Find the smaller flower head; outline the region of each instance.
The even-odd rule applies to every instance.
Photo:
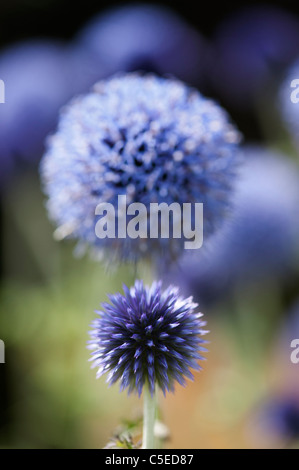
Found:
[[[165,395],[166,391],[174,391],[174,381],[185,386],[185,377],[193,379],[190,369],[201,370],[196,360],[203,359],[200,353],[207,350],[201,346],[205,341],[200,337],[207,332],[201,329],[206,323],[200,320],[202,314],[196,312],[197,304],[193,303],[192,297],[185,299],[179,296],[178,288],[170,286],[163,292],[161,288],[161,282],[156,282],[150,287],[144,286],[142,281],[136,281],[134,287],[129,289],[124,285],[124,295],[119,293],[109,296],[110,303],[102,303],[102,310],[97,312],[100,316],[92,324],[93,329],[90,334],[89,348],[93,350],[92,357],[93,367],[98,367],[97,378],[108,372],[107,382],[112,384],[119,380],[121,390],[128,388],[129,393],[135,390],[141,395],[144,384],[148,385],[153,395],[156,383],[161,389]]]

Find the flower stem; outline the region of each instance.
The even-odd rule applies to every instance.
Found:
[[[156,399],[155,392],[152,397],[150,391],[148,384],[144,386],[143,398],[144,404],[143,403],[144,408],[143,425],[143,442],[142,449],[155,449],[154,427],[156,414]]]

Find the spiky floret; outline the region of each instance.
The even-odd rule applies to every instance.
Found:
[[[197,304],[193,303],[192,297],[184,299],[179,294],[178,288],[171,286],[162,292],[161,282],[154,282],[151,287],[145,286],[142,281],[135,281],[135,285],[129,289],[123,285],[124,295],[118,293],[109,296],[110,303],[102,303],[102,310],[97,312],[100,316],[92,324],[91,339],[88,347],[93,350],[91,360],[94,367],[98,367],[97,378],[108,372],[107,382],[112,384],[119,380],[121,390],[128,388],[129,393],[134,390],[141,394],[144,385],[147,383],[153,395],[156,384],[164,392],[173,390],[175,381],[185,386],[185,377],[193,379],[190,369],[201,370],[197,360],[203,359],[201,353],[207,350],[201,345],[205,342],[201,336],[207,332],[201,328],[206,324],[201,320],[202,314],[196,312]]]

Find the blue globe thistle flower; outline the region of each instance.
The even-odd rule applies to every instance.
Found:
[[[92,324],[93,329],[90,334],[89,348],[93,350],[91,359],[94,367],[98,367],[97,378],[108,372],[107,382],[112,384],[119,380],[121,390],[128,388],[128,392],[137,391],[140,397],[144,385],[149,386],[150,392],[154,393],[155,385],[161,388],[164,394],[168,391],[174,391],[175,381],[185,386],[185,377],[193,379],[190,369],[201,370],[196,360],[204,358],[199,353],[207,350],[201,346],[205,341],[200,337],[207,332],[201,329],[206,323],[201,321],[202,313],[196,313],[197,304],[193,303],[192,297],[185,299],[179,296],[178,288],[171,286],[162,292],[160,282],[153,283],[151,287],[144,286],[142,281],[136,281],[134,287],[129,289],[123,285],[124,295],[119,293],[109,296],[110,303],[102,303],[102,311],[96,312],[100,315]]]
[[[202,302],[206,304],[224,299],[240,286],[258,284],[262,285],[264,281],[272,279],[283,279],[294,270],[299,248],[298,242],[299,230],[298,210],[299,202],[299,168],[285,156],[257,147],[247,147],[243,149],[244,160],[236,187],[233,208],[230,217],[208,242],[203,249],[189,256],[187,252],[180,263],[180,267],[175,271],[168,273],[166,279],[176,282],[185,287],[187,294],[191,293]]]
[[[282,71],[292,63],[299,53],[299,22],[297,17],[283,9],[267,5],[248,6],[232,14],[221,23],[214,38],[215,52],[215,83],[217,90],[226,101],[239,108],[249,108],[255,103],[255,99],[260,97],[262,92],[267,92],[267,87],[272,86],[272,81],[276,79]]]
[[[204,231],[207,236],[220,224],[228,209],[238,161],[238,149],[239,135],[228,121],[226,113],[214,103],[178,81],[134,74],[128,74],[115,77],[97,84],[92,93],[76,99],[62,111],[57,133],[49,139],[47,151],[42,162],[41,171],[46,193],[49,197],[48,206],[50,217],[61,227],[60,234],[76,238],[96,248],[110,248],[121,259],[137,259],[143,255],[157,255],[172,258],[176,257],[183,247],[183,239],[128,239],[100,239],[96,237],[95,227],[99,217],[94,214],[98,203],[109,202],[117,209],[118,195],[126,195],[128,204],[134,202],[143,203],[149,212],[150,204],[164,202],[168,204],[175,202],[179,204],[201,202],[204,206]]]
[[[39,160],[44,150],[44,138],[55,129],[56,118],[59,108],[73,95],[70,85],[71,72],[68,67],[68,54],[63,44],[44,40],[37,40],[17,44],[5,49],[0,56],[0,77],[5,84],[6,103],[0,106],[0,162],[10,162],[10,166],[22,159],[30,162]]]
[[[110,9],[91,20],[78,35],[77,44],[78,48],[82,48],[91,64],[101,64],[101,68],[110,75],[120,72],[144,71],[165,74],[170,74],[190,83],[202,85],[205,81],[210,54],[206,42],[197,31],[187,24],[169,8],[147,4],[129,5]]]

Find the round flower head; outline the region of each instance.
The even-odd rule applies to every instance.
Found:
[[[125,195],[127,204],[135,202],[144,204],[149,216],[151,203],[185,203],[204,203],[204,231],[206,235],[212,232],[225,215],[228,206],[238,160],[237,151],[239,135],[228,121],[226,113],[217,105],[179,81],[135,74],[126,74],[97,83],[92,93],[74,100],[61,114],[58,131],[48,142],[48,148],[41,167],[45,190],[49,197],[48,207],[51,218],[61,227],[59,234],[72,236],[97,247],[109,247],[122,259],[135,259],[144,254],[158,254],[175,258],[183,246],[183,238],[169,239],[132,238],[100,239],[96,236],[95,227],[99,217],[94,214],[98,203],[109,202],[117,209],[119,195]]]
[[[119,293],[109,296],[110,303],[102,303],[102,311],[96,312],[100,315],[92,324],[93,330],[89,333],[92,339],[89,343],[89,348],[94,349],[91,360],[94,366],[99,368],[97,375],[99,377],[109,371],[107,382],[112,384],[119,380],[121,390],[128,388],[129,393],[135,389],[140,395],[146,383],[153,395],[156,383],[164,392],[174,390],[174,381],[185,386],[185,377],[193,379],[190,368],[197,370],[201,369],[197,362],[198,359],[203,359],[199,353],[206,350],[202,347],[203,339],[199,336],[207,333],[201,329],[205,324],[201,319],[202,313],[196,313],[197,304],[193,303],[192,298],[183,299],[179,296],[178,289],[171,286],[162,292],[160,282],[154,284],[150,287],[144,286],[142,281],[136,281],[134,286],[130,289],[124,286],[124,296]]]

